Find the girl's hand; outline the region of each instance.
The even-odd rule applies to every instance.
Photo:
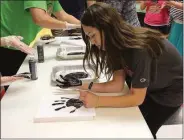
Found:
[[[88,108],[98,107],[98,104],[99,96],[96,95],[90,92],[86,91],[80,91],[80,98],[78,98],[82,101],[83,101],[85,107]]]

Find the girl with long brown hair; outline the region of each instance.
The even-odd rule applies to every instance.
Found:
[[[116,10],[107,4],[103,3],[96,3],[88,8],[84,13],[81,19],[82,27],[82,34],[84,41],[86,44],[86,50],[83,62],[88,64],[95,72],[98,78],[104,72],[108,79],[113,78],[105,83],[96,83],[84,84],[79,88],[84,89],[88,89],[94,92],[100,92],[101,94],[109,92],[119,92],[123,90],[125,81],[130,89],[126,95],[118,96],[98,96],[90,92],[80,92],[80,98],[84,103],[85,107],[126,107],[139,106],[142,113],[155,139],[156,137],[156,133],[162,124],[180,107],[183,102],[183,70],[182,59],[175,47],[164,38],[160,32],[145,28],[131,26],[124,22]]]

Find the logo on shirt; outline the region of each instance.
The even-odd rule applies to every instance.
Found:
[[[142,83],[146,82],[146,79],[145,78],[141,78],[140,81]]]

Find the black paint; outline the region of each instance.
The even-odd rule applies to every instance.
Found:
[[[82,52],[72,52],[70,53],[66,54],[68,55],[84,55],[86,53]]]
[[[56,37],[49,35],[45,35],[41,37],[41,40],[45,40],[54,39]]]
[[[56,102],[61,101],[65,101],[66,102],[66,106],[62,106],[58,108],[55,109],[55,111],[59,111],[61,109],[68,107],[73,107],[71,106],[75,107],[75,109],[69,112],[72,113],[73,113],[78,109],[83,106],[83,102],[82,101],[78,99],[72,98],[61,97],[61,99],[69,99],[67,101],[65,100],[58,100],[54,101],[54,102],[58,101]],[[64,104],[65,103],[53,103],[52,106]]]
[[[55,85],[61,88],[66,88],[76,86],[81,86],[82,85],[82,81],[75,77],[71,75],[66,77],[63,77],[61,74],[60,76],[62,80],[63,78],[63,81],[61,81],[58,79],[55,80],[60,84]]]
[[[84,72],[72,72],[74,73],[70,73],[64,76],[64,78],[67,78],[74,77],[78,79],[87,78],[88,76],[88,74]]]

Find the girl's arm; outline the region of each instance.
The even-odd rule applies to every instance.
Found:
[[[113,79],[111,81],[102,83],[94,83],[91,89],[91,91],[96,92],[106,92],[104,93],[111,92],[121,92],[123,90],[125,81],[125,75],[124,70],[117,70],[119,71],[115,71],[113,75]],[[83,89],[88,89],[89,84],[84,83],[80,88]]]
[[[142,104],[146,95],[146,92],[147,88],[136,88],[131,89],[129,93],[125,95],[121,96],[98,96],[98,100],[97,107],[127,107],[138,106]]]
[[[147,88],[131,88],[128,94],[121,96],[98,96],[90,92],[86,92],[80,91],[80,100],[83,101],[85,107],[89,108],[98,107],[129,107],[138,106],[142,104],[145,98],[146,94]]]

